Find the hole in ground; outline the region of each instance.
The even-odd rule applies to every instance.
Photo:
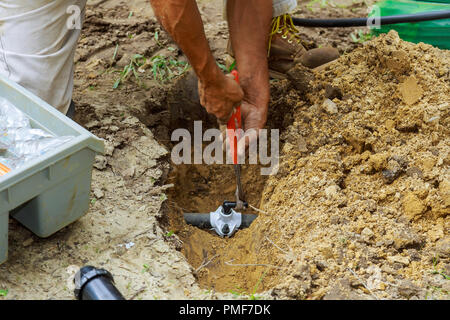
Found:
[[[213,289],[219,292],[233,292],[239,294],[251,294],[268,290],[276,284],[279,277],[279,270],[262,266],[235,266],[238,264],[271,263],[261,259],[259,254],[267,251],[267,246],[262,229],[255,220],[250,228],[239,230],[232,238],[221,238],[213,231],[200,229],[186,224],[183,213],[208,213],[215,210],[226,200],[236,200],[234,195],[236,186],[233,165],[175,165],[171,162],[171,171],[165,184],[173,183],[175,187],[168,190],[168,198],[164,206],[161,222],[166,229],[175,233],[183,243],[181,250],[191,265],[200,286],[208,290]],[[185,128],[193,134],[193,122],[201,119],[204,130],[216,126],[216,120],[211,118],[199,104],[196,86],[197,80],[189,74],[169,88],[167,94],[159,94],[157,99],[148,104],[144,112],[135,115],[152,130],[159,142],[171,150],[173,145],[170,141],[170,136],[174,129]],[[280,133],[292,123],[292,105],[296,104],[286,99],[288,87],[286,83],[275,82],[271,84],[272,96],[267,128],[280,129]],[[261,165],[243,165],[242,170],[242,181],[247,200],[252,206],[259,208],[262,194],[268,177],[260,174]],[[259,214],[251,208],[242,213]],[[157,107],[167,105],[166,111]]]

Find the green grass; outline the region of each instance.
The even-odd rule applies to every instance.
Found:
[[[236,64],[236,59],[231,65],[228,69],[225,65],[224,65],[218,62],[217,63],[218,67],[225,73],[229,73],[235,68]]]
[[[367,33],[362,30],[359,30],[355,33],[351,33],[350,36],[353,42],[362,43],[363,43],[370,40],[375,36],[371,34],[370,31]]]
[[[156,55],[151,58],[147,58],[139,54],[135,54],[130,60],[130,63],[124,67],[121,71],[117,70],[114,72],[119,72],[119,76],[112,87],[116,89],[124,82],[128,79],[133,76],[140,86],[146,88],[145,84],[143,83],[142,78],[152,78],[160,83],[166,83],[184,74],[189,69],[189,64],[184,61],[180,61],[170,57],[166,57],[162,55]],[[146,70],[140,69],[145,65],[149,65],[150,69],[151,75],[146,74]]]
[[[319,3],[320,3],[320,8],[324,8],[331,2],[327,0],[312,0],[310,1],[309,1],[306,7],[307,7],[307,9],[313,12],[314,11],[313,6],[314,4]]]
[[[450,276],[447,275],[444,271],[445,270],[438,270],[437,265],[439,262],[439,256],[433,258],[433,270],[430,272],[433,274],[437,274],[441,275],[444,279],[449,280],[450,280]]]
[[[141,272],[142,274],[149,271],[150,269],[149,265],[145,264],[144,263],[143,268]]]
[[[230,290],[230,294],[231,293],[237,298],[244,297],[244,296],[249,300],[258,300],[261,298],[260,297],[256,295],[256,291],[257,291],[259,287],[267,273],[267,271],[266,270],[258,280],[256,284],[251,293],[248,293],[242,289],[237,287],[235,290]]]
[[[139,84],[139,85],[143,85],[143,84],[139,75],[137,71],[137,69],[145,64],[146,60],[147,59],[143,56],[138,54],[135,54],[131,59],[129,64],[125,66],[123,70],[121,72],[120,70],[120,75],[118,79],[114,82],[113,88],[116,89],[118,88],[120,84],[130,77],[130,75],[134,75],[134,76]]]
[[[161,83],[165,83],[173,79],[182,75],[188,70],[189,66],[187,62],[183,61],[179,61],[172,58],[160,55],[156,55],[150,59],[151,67],[153,78]]]
[[[172,237],[170,236],[174,235],[174,231],[171,231],[167,232],[165,236],[168,237]]]

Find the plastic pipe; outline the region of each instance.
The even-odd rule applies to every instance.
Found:
[[[98,269],[92,266],[85,266],[78,271],[75,277],[75,295],[78,300],[126,300],[114,285],[114,281],[112,275],[107,271],[103,269]]]
[[[206,229],[211,228],[212,228],[210,222],[210,214],[208,213],[185,213],[184,215],[185,221],[189,224],[197,227]],[[251,224],[257,217],[257,215],[253,214],[242,214],[242,220],[240,228],[248,228]]]
[[[368,26],[368,21],[374,21],[375,17],[365,18],[355,18],[333,19],[314,19],[298,18],[292,17],[295,26],[310,27],[323,27],[327,28],[338,27],[353,27]],[[386,25],[403,23],[407,23],[445,19],[450,18],[450,10],[440,10],[438,11],[432,11],[421,13],[403,15],[387,16],[379,17],[380,25]]]

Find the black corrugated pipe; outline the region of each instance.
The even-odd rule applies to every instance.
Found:
[[[74,280],[75,282],[75,289],[74,294],[78,300],[126,300],[114,285],[114,281],[112,275],[106,270],[102,269],[98,269],[92,266],[84,266],[77,273]]]
[[[310,27],[323,27],[327,28],[338,27],[357,27],[368,26],[368,21],[371,22],[375,21],[375,17],[365,18],[354,18],[332,19],[314,19],[298,18],[292,17],[295,26]],[[381,25],[386,25],[403,23],[407,23],[445,19],[450,18],[450,10],[440,10],[438,11],[434,11],[412,14],[378,17]],[[373,25],[369,23],[369,27]]]

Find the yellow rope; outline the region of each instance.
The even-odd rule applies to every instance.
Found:
[[[285,14],[280,16],[273,18],[271,26],[271,30],[269,38],[268,52],[268,56],[270,56],[270,52],[272,40],[273,36],[278,33],[283,33],[282,38],[287,38],[287,36],[290,32],[292,33],[288,41],[293,41],[291,40],[296,39],[299,44],[301,41],[297,33],[299,32],[295,26],[293,22],[292,18],[289,14]]]

